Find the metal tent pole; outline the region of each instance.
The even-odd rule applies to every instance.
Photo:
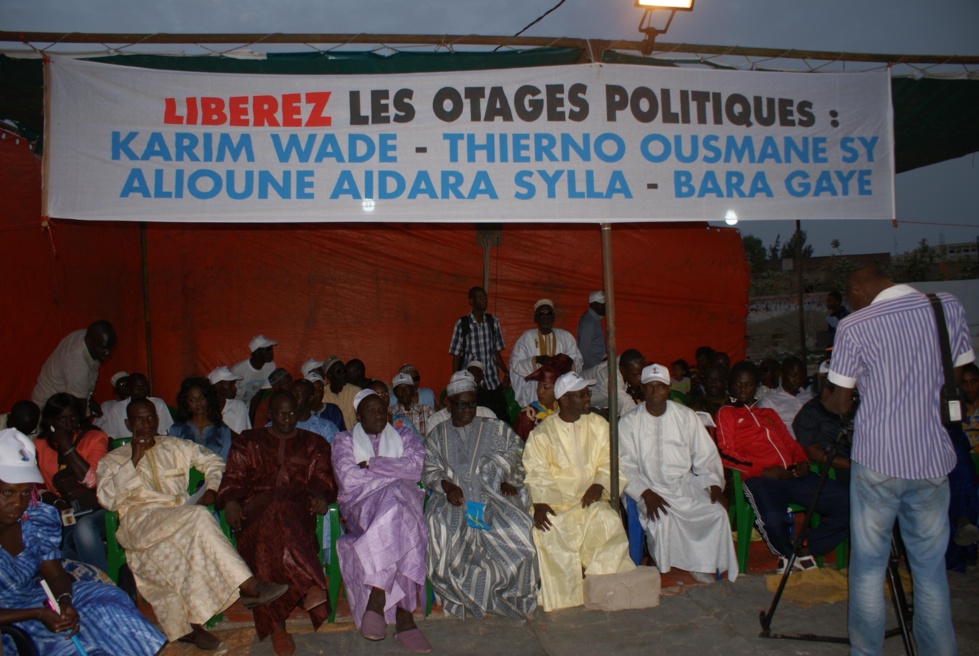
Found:
[[[601,227],[604,287],[606,311],[607,339],[606,344],[608,375],[608,395],[609,409],[611,478],[610,485],[610,503],[617,509],[619,501],[619,458],[617,417],[618,413],[617,388],[616,334],[612,247],[611,224],[603,223]]]

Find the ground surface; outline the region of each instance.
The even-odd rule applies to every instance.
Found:
[[[754,654],[847,655],[846,645],[760,638],[759,613],[769,607],[772,597],[765,584],[776,563],[762,543],[753,543],[749,573],[733,583],[695,584],[689,576],[676,570],[664,576],[661,606],[652,609],[606,613],[578,608],[546,614],[539,611],[527,622],[500,618],[461,621],[443,616],[437,609],[429,618],[418,617],[418,624],[433,645],[435,654],[594,656],[663,653],[710,655]],[[390,626],[387,639],[379,642],[367,642],[355,629],[343,601],[335,624],[326,624],[314,634],[305,616],[297,611],[287,626],[297,642],[297,655],[332,654],[366,655],[409,654],[394,640]],[[811,633],[836,636],[846,635],[846,603],[820,604],[807,609],[784,599],[779,605],[771,626],[773,633]],[[979,573],[949,574],[953,616],[961,654],[979,653],[979,624],[976,620],[976,601],[979,597]],[[225,616],[225,620],[212,630],[228,644],[228,656],[273,656],[271,641],[257,642],[249,613],[236,605]],[[162,656],[204,655],[193,647],[179,644],[166,647]],[[901,640],[897,637],[885,641],[884,655],[904,654]],[[892,612],[887,626],[897,626]]]

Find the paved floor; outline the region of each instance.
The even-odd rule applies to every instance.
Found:
[[[659,608],[608,613],[575,609],[546,614],[539,611],[527,622],[497,619],[459,621],[437,615],[417,621],[434,647],[434,653],[461,654],[552,655],[556,656],[667,653],[690,655],[775,654],[839,655],[848,653],[845,645],[760,638],[759,612],[768,608],[772,597],[766,587],[765,575],[758,573],[740,577],[735,584],[725,582],[708,585],[693,585],[674,580],[664,591]],[[313,634],[306,619],[290,620],[289,628],[296,638],[298,655],[327,654],[373,655],[408,654],[390,635],[383,641],[372,643],[359,636],[348,617]],[[846,627],[846,603],[824,604],[804,609],[795,603],[782,601],[772,624],[772,632],[845,636]],[[979,624],[975,617],[979,588],[979,574],[949,574],[956,631],[961,654],[979,653]],[[272,656],[270,641],[256,642],[253,627],[245,621],[215,626],[215,633],[229,644],[228,656]],[[188,646],[174,645],[164,649],[164,656],[202,653]],[[884,655],[905,653],[899,637],[886,640]],[[897,626],[892,613],[888,626]]]

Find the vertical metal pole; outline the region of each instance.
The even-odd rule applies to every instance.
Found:
[[[604,287],[606,310],[607,339],[606,344],[608,375],[609,422],[610,430],[610,463],[611,467],[610,500],[613,508],[618,508],[620,491],[619,486],[619,451],[617,418],[618,412],[617,391],[616,332],[611,225],[604,222],[601,227]]]
[[[482,286],[484,290],[488,290],[489,285],[490,263],[490,246],[488,243],[483,246],[483,282]]]
[[[154,384],[150,313],[149,284],[148,278],[147,241],[147,226],[146,222],[140,222],[141,251],[142,287],[143,295],[144,325],[147,369],[146,374],[151,386]]]
[[[801,358],[804,364],[807,362],[807,354],[804,309],[804,293],[803,268],[801,221],[796,219],[796,254],[795,252],[798,284],[798,299],[799,309],[798,314]]]

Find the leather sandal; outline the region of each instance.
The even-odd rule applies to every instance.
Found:
[[[192,644],[199,649],[203,651],[213,651],[218,649],[222,643],[220,639],[207,631],[201,625],[192,625],[192,632],[179,638],[178,641]]]
[[[308,612],[328,602],[328,598],[325,590],[317,586],[313,586],[308,591],[304,598],[303,605],[303,609]]]
[[[397,641],[410,651],[417,653],[428,653],[432,651],[432,647],[430,643],[418,628],[394,634],[395,640]]]
[[[240,600],[246,609],[251,609],[272,602],[280,597],[288,591],[289,586],[285,584],[280,584],[261,581],[257,581],[255,587],[256,595],[252,596],[241,595]]]

